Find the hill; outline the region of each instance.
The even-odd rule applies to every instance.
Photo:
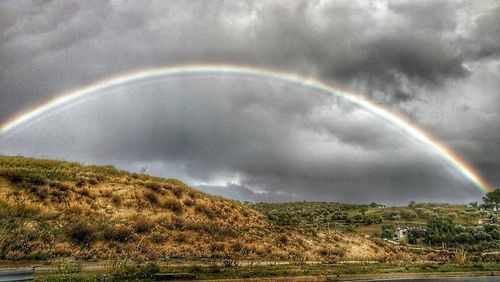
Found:
[[[440,259],[441,254],[425,249],[411,250],[379,240],[333,230],[325,230],[303,226],[299,228],[277,224],[253,208],[234,201],[196,191],[178,180],[161,178],[118,170],[110,166],[87,166],[76,163],[3,156],[0,160],[0,259],[11,261],[29,259],[43,260],[64,257],[72,257],[80,260],[130,258],[137,260],[161,260],[174,257],[189,260],[204,258],[235,260],[285,260],[299,262],[306,260],[336,261],[343,260],[411,261]]]

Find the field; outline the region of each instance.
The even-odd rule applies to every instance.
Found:
[[[99,270],[65,269],[48,271],[39,273],[36,278],[37,281],[83,281],[132,279],[149,279],[156,273],[190,273],[200,280],[217,279],[238,279],[280,277],[301,277],[301,282],[314,277],[329,280],[357,278],[406,277],[422,277],[426,274],[449,276],[459,276],[480,275],[487,276],[500,274],[500,266],[496,263],[441,264],[427,263],[398,264],[388,263],[333,264],[323,263],[311,263],[309,264],[283,264],[234,266],[230,267],[215,264],[209,265],[176,266],[149,264],[138,266],[133,265],[125,267],[110,268],[103,270]]]
[[[94,279],[145,279],[158,272],[190,272],[200,279],[357,274],[394,272],[398,273],[448,271],[498,271],[498,229],[492,225],[484,225],[479,222],[490,217],[492,212],[473,207],[439,204],[412,204],[407,207],[381,207],[374,203],[370,205],[352,205],[337,203],[312,203],[302,202],[277,204],[255,203],[242,203],[202,193],[175,179],[163,179],[142,174],[120,171],[110,166],[93,166],[50,160],[38,160],[20,157],[0,157],[0,262],[2,267],[37,266],[40,270],[37,279],[73,278],[77,280]],[[405,245],[383,240],[381,236],[388,226],[416,226],[441,228],[442,223],[452,233],[426,234],[432,244]],[[469,242],[457,244],[454,240],[465,234]],[[445,239],[450,241],[446,248],[442,248]]]

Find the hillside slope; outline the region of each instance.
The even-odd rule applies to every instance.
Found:
[[[0,259],[12,260],[31,259],[47,259],[59,257],[73,257],[77,259],[97,259],[130,258],[147,260],[174,257],[189,259],[210,258],[251,259],[322,260],[332,261],[343,260],[404,260],[433,259],[434,253],[423,251],[401,252],[402,247],[338,232],[323,232],[315,230],[299,230],[273,225],[261,214],[237,202],[199,192],[174,179],[164,179],[117,170],[110,166],[84,166],[79,164],[50,160],[38,160],[21,157],[0,157]]]

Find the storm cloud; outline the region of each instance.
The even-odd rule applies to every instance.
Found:
[[[275,68],[297,73],[337,84],[407,116],[470,161],[495,185],[500,185],[499,90],[500,82],[498,22],[500,7],[494,0],[472,3],[460,1],[296,1],[232,1],[228,2],[194,1],[146,1],[2,1],[0,9],[0,121],[67,91],[113,75],[150,67],[194,63],[229,63]],[[320,200],[401,203],[409,200],[436,201],[465,201],[477,198],[480,194],[458,174],[416,142],[367,112],[310,90],[257,79],[223,78],[214,75],[207,79],[192,77],[159,80],[143,85],[121,87],[39,119],[0,139],[0,153],[61,158],[91,163],[111,164],[134,171],[148,165],[148,172],[156,175],[180,178],[203,189],[243,200]]]

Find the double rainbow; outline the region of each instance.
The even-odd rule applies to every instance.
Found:
[[[60,107],[95,94],[101,93],[105,90],[122,85],[161,77],[176,76],[211,75],[239,76],[250,77],[265,80],[272,80],[307,88],[330,94],[343,99],[372,113],[384,120],[394,125],[413,138],[426,146],[483,192],[493,191],[491,185],[469,164],[457,154],[439,142],[428,133],[411,123],[404,117],[370,101],[361,96],[352,94],[333,86],[315,79],[289,73],[268,69],[247,66],[233,65],[186,65],[163,67],[141,70],[126,74],[113,77],[99,81],[88,86],[62,93],[55,98],[35,108],[20,114],[0,125],[0,138],[5,136],[7,132],[12,130]]]

